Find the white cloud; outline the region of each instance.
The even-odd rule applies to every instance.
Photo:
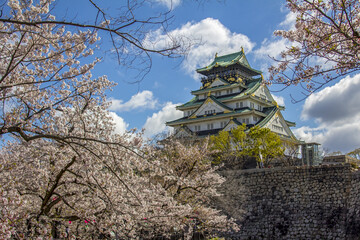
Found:
[[[165,105],[159,112],[155,113],[150,117],[148,117],[143,127],[145,130],[144,135],[147,137],[151,137],[162,132],[169,130],[169,128],[164,124],[168,121],[174,120],[183,116],[183,115],[182,111],[176,110],[176,106],[180,104],[174,104],[168,101]]]
[[[162,34],[161,30],[150,33],[147,38],[149,42],[156,43],[156,48],[164,48],[169,46],[171,40],[177,39],[181,39],[181,41],[187,41],[192,43],[195,45],[190,46],[188,54],[183,63],[183,66],[185,70],[196,78],[195,69],[208,65],[214,57],[216,52],[220,55],[236,52],[241,50],[241,46],[249,54],[255,45],[246,35],[232,32],[222,24],[219,20],[211,18],[206,18],[199,22],[189,22],[179,28],[172,31],[166,34]]]
[[[260,48],[254,51],[255,57],[259,59],[263,59],[265,60],[272,61],[271,57],[272,58],[279,59],[281,54],[281,52],[285,51],[287,48],[291,46],[291,44],[288,40],[284,39],[274,38],[270,40],[269,39],[265,39],[262,43]]]
[[[155,109],[158,103],[158,100],[154,98],[153,93],[150,91],[146,90],[133,95],[130,99],[130,100],[124,103],[123,100],[116,99],[112,98],[110,99],[111,103],[111,105],[108,110],[115,111],[129,111],[135,109]]]
[[[297,16],[296,13],[292,12],[289,12],[286,16],[284,21],[279,24],[280,27],[284,27],[284,30],[290,30],[295,29],[296,19]]]
[[[277,96],[272,94],[272,96],[274,99],[278,104],[278,105],[283,106],[285,106],[285,102],[283,97],[281,96]]]
[[[308,142],[315,141],[323,144],[324,148],[327,148],[333,151],[339,150],[346,153],[360,146],[360,107],[359,103],[360,95],[360,74],[350,77],[346,77],[333,86],[324,89],[312,95],[305,101],[301,117],[304,119],[316,119],[318,126],[317,128],[304,127],[299,128],[293,131],[298,137]]]
[[[294,134],[301,140],[305,140],[307,142],[317,142],[322,144],[323,148],[328,149],[331,151],[342,151],[343,153],[347,153],[357,148],[359,148],[360,144],[360,126],[359,124],[360,118],[352,119],[355,121],[340,125],[320,125],[320,127],[315,128],[311,128],[306,126],[293,130]]]
[[[300,45],[297,43],[291,42],[284,38],[272,36],[270,39],[266,38],[262,41],[260,48],[259,48],[254,51],[254,55],[257,60],[261,65],[260,69],[264,72],[264,77],[267,78],[268,76],[268,68],[272,65],[276,65],[273,59],[281,59],[281,53],[285,51],[292,46]],[[282,28],[284,30],[291,30],[295,28],[296,14],[290,12],[285,16],[285,20],[281,22],[278,26],[278,28]]]
[[[112,112],[110,111],[109,113],[112,118],[113,118],[113,122],[115,123],[115,133],[120,134],[121,134],[125,133],[129,124],[124,121],[124,119],[119,116],[114,112]]]
[[[264,39],[262,43],[260,48],[254,51],[255,57],[258,58],[267,60],[271,61],[270,57],[278,59],[280,56],[280,54],[293,44],[289,41],[283,38],[281,38],[273,36],[271,39]],[[286,16],[284,21],[279,24],[278,27],[283,27],[284,30],[290,30],[295,28],[296,16],[296,14],[292,12],[289,12]]]
[[[302,114],[302,118],[305,119],[314,118],[321,123],[334,123],[342,124],[350,121],[355,117],[360,114],[360,106],[359,102],[360,96],[360,74],[359,74],[352,77],[348,76],[343,79],[333,86],[327,87],[319,92],[313,94],[306,99],[303,109]]]
[[[177,7],[181,2],[181,0],[155,0],[155,2],[160,3],[158,4],[164,5],[169,9],[173,9]]]

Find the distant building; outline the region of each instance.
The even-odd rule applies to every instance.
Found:
[[[310,166],[315,165],[319,165],[322,161],[320,154],[319,148],[320,144],[318,143],[312,142],[310,143],[302,143],[301,146],[301,152],[303,164]]]
[[[204,76],[201,80],[202,85],[200,89],[190,92],[195,97],[188,102],[176,108],[183,112],[183,117],[166,123],[167,125],[175,128],[175,137],[188,137],[192,136],[201,137],[215,134],[222,130],[228,131],[244,123],[250,128],[255,125],[268,128],[279,135],[281,139],[292,143],[299,144],[299,142],[291,131],[290,127],[294,127],[296,123],[285,120],[281,112],[285,107],[279,106],[272,96],[267,86],[262,83],[263,78],[261,72],[250,67],[243,50],[242,51],[222,56],[216,56],[211,64],[196,71]]]
[[[359,166],[360,164],[360,160],[353,157],[351,157],[347,155],[337,155],[333,156],[325,156],[323,159],[322,163],[327,164],[337,164],[348,163],[353,164]]]

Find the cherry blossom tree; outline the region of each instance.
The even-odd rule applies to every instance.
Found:
[[[270,67],[270,83],[284,84],[285,86],[294,85],[302,85],[306,96],[319,89],[329,82],[347,74],[360,70],[360,3],[358,0],[287,0],[287,6],[296,16],[296,23],[294,28],[288,31],[282,30],[275,31],[275,36],[280,36],[292,42],[292,46],[282,53],[281,59],[278,59],[278,65]]]
[[[230,227],[237,228],[231,221],[206,205],[210,195],[216,195],[216,189],[223,180],[215,172],[208,159],[210,155],[206,147],[199,146],[187,147],[175,142],[160,149],[144,142],[141,135],[132,132],[120,135],[114,133],[114,123],[107,109],[109,105],[104,92],[115,85],[104,76],[94,78],[90,72],[100,60],[92,57],[94,45],[99,39],[96,29],[109,28],[109,21],[88,27],[82,26],[76,30],[73,22],[58,21],[51,13],[51,0],[27,1],[9,0],[0,19],[0,94],[1,101],[0,130],[2,148],[0,152],[0,238],[30,239],[41,238],[78,238],[82,239],[119,237],[128,239],[161,236],[179,232],[191,232],[195,224],[200,225],[204,231],[224,230]],[[134,47],[146,53],[147,49],[128,41]],[[166,49],[159,54],[171,54]],[[105,29],[110,34],[114,34],[113,30]]]
[[[215,230],[237,229],[237,226],[223,216],[216,210],[206,207],[210,196],[217,196],[216,189],[224,181],[211,165],[211,156],[206,145],[189,147],[174,141],[160,149],[144,145],[140,136],[129,138],[122,136],[111,136],[116,144],[104,144],[92,141],[84,142],[88,150],[73,144],[63,145],[42,139],[25,144],[11,144],[1,153],[1,164],[6,170],[2,169],[1,174],[2,195],[10,200],[6,202],[2,211],[8,211],[7,222],[10,229],[3,234],[15,233],[20,238],[50,237],[61,238],[69,237],[92,238],[109,237],[113,235],[123,238],[148,238],[181,232],[190,232],[196,224],[198,230],[210,233]]]
[[[8,0],[10,4],[10,8],[3,3],[1,10],[0,22],[4,24],[17,24],[28,26],[39,27],[49,25],[60,27],[65,26],[72,29],[88,31],[99,34],[103,38],[102,43],[102,50],[114,55],[119,64],[135,70],[138,74],[136,76],[139,82],[150,70],[152,65],[151,54],[158,54],[169,57],[181,57],[187,52],[192,43],[188,38],[169,36],[166,40],[166,44],[161,46],[164,48],[158,48],[155,40],[151,38],[149,33],[153,31],[162,31],[163,34],[167,35],[167,28],[170,21],[173,16],[171,10],[162,11],[150,5],[154,4],[152,0],[107,1],[82,0],[82,4],[86,10],[87,14],[83,14],[83,9],[79,9],[79,11],[72,14],[67,12],[66,8],[73,8],[73,5],[66,5],[66,2],[51,0],[33,0],[37,3],[37,9],[32,9],[41,13],[35,18],[25,18],[12,16],[13,11],[21,12],[20,9],[28,7],[33,1],[23,0]],[[49,15],[53,12],[57,12],[57,18]],[[109,42],[111,47],[105,47]],[[62,16],[59,12],[63,12]]]

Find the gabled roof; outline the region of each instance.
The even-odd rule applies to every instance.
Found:
[[[189,116],[189,118],[192,118],[197,115],[197,114],[200,110],[202,106],[210,103],[213,102],[221,108],[225,110],[223,111],[233,111],[233,109],[227,106],[221,102],[217,100],[214,96],[209,96],[201,105],[200,107]]]
[[[222,129],[225,131],[229,131],[231,126],[231,125],[235,125],[238,126],[243,125],[235,118],[231,118],[227,125]]]
[[[267,115],[261,122],[257,124],[259,127],[263,127],[273,118],[275,114],[277,114],[284,120],[286,125],[289,127],[292,125],[288,124],[293,122],[286,121],[283,117],[281,113],[279,108],[275,106],[276,107],[270,107],[265,110],[265,114],[267,114]],[[289,128],[290,137],[294,140],[298,141],[291,130]],[[278,134],[283,137],[287,137],[285,135],[277,133]],[[293,124],[295,124],[294,122]]]
[[[177,137],[183,133],[181,132],[185,133],[185,136],[192,136],[193,134],[193,132],[186,126],[181,126],[179,130],[175,133],[175,137],[176,135]]]
[[[241,92],[242,93],[235,93],[228,95],[224,95],[216,97],[217,100],[222,102],[227,101],[244,99],[248,96],[259,101],[265,102],[269,104],[273,104],[272,103],[271,101],[267,101],[260,98],[252,95],[261,85],[262,80],[263,79],[259,78],[251,81],[246,85],[247,89],[246,90]],[[204,99],[199,100],[198,98],[194,97],[193,99],[186,103],[177,107],[178,110],[194,107],[199,107],[206,100]],[[204,89],[205,91],[209,89]]]
[[[264,109],[264,111],[267,116],[263,119],[262,120],[262,121],[257,124],[260,127],[264,127],[272,118],[276,113],[278,111],[277,107],[270,107],[266,109]]]
[[[244,51],[242,49],[242,51],[226,55],[220,56],[215,55],[215,58],[211,64],[205,67],[195,70],[199,73],[203,73],[212,69],[215,67],[227,67],[235,64],[239,64],[247,69],[252,71],[255,75],[257,74],[261,74],[261,71],[256,70],[250,67],[249,63],[246,58]]]
[[[222,78],[218,77],[217,78],[216,77],[210,85],[210,87],[214,87],[211,85],[214,85],[215,82],[219,81],[226,85],[230,84],[229,83],[228,81]]]

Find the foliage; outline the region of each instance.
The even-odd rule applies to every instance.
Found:
[[[207,159],[208,152],[186,147],[176,142],[160,150],[144,142],[141,134],[128,133],[121,135],[115,134],[113,121],[107,109],[109,105],[104,92],[115,85],[104,76],[95,78],[90,73],[100,59],[91,59],[94,45],[98,41],[97,30],[115,34],[115,25],[121,33],[124,41],[147,54],[150,50],[137,45],[142,40],[135,40],[126,23],[139,24],[132,18],[121,18],[112,25],[107,21],[99,23],[96,19],[94,25],[78,25],[73,22],[57,21],[50,11],[53,7],[50,0],[28,1],[9,0],[0,17],[0,91],[1,95],[0,132],[3,147],[0,152],[0,239],[7,239],[11,236],[18,239],[75,238],[79,239],[108,238],[115,234],[120,238],[130,239],[152,237],[179,231],[190,232],[194,223],[193,218],[200,219],[204,230],[223,230],[234,225],[218,212],[205,206],[206,200],[210,195],[216,195],[215,189],[222,181],[208,162],[199,159]],[[184,168],[186,160],[198,160],[192,169]],[[174,151],[181,154],[166,158],[165,153]],[[84,30],[73,32],[75,25]],[[99,13],[104,19],[107,15],[99,9]],[[128,14],[132,11],[130,0]],[[80,60],[88,63],[80,65]],[[178,171],[189,172],[184,175]]]
[[[288,31],[280,30],[273,33],[292,42],[292,46],[282,53],[282,57],[278,66],[273,66],[269,69],[271,74],[270,81],[288,86],[300,84],[307,91],[307,95],[312,93],[331,81],[339,77],[360,70],[359,54],[360,48],[360,20],[359,16],[360,12],[360,2],[356,0],[322,1],[323,0],[287,0],[287,6],[296,16],[296,23],[294,28]]]
[[[284,148],[279,136],[267,128],[261,128],[258,126],[250,128],[249,132],[247,135],[246,143],[243,151],[245,155],[251,156],[256,158],[258,162],[261,162],[265,167],[269,166],[270,161],[276,157],[283,156],[284,152]]]
[[[360,160],[360,148],[358,148],[346,154],[347,155],[349,156],[357,159]]]
[[[243,124],[231,130],[230,132],[226,131],[220,131],[217,136],[213,135],[209,137],[212,144],[212,149],[216,150],[213,156],[215,164],[219,164],[225,160],[230,161],[235,158],[243,157],[242,150],[244,147],[246,136],[245,130],[247,125]]]
[[[247,132],[245,124],[231,130],[230,133],[225,131],[221,131],[218,136],[212,136],[211,139],[214,149],[218,150],[220,153],[218,157],[236,155],[234,156],[240,157],[247,156],[256,158],[258,163],[262,163],[265,167],[269,165],[270,161],[276,157],[283,156],[284,152],[284,148],[279,136],[267,128],[261,128],[257,126],[250,128]]]

